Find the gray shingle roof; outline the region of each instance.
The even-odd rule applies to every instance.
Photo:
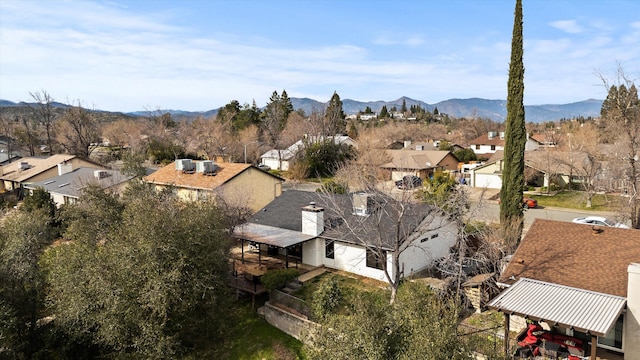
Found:
[[[324,208],[325,230],[320,237],[358,244],[368,241],[370,245],[380,246],[388,250],[393,250],[392,245],[398,234],[403,238],[410,236],[427,217],[435,217],[438,226],[443,226],[444,218],[439,217],[433,207],[423,204],[415,204],[399,203],[386,198],[382,201],[374,199],[369,199],[371,214],[367,216],[354,215],[353,210],[352,195],[326,195],[318,193],[288,190],[251,217],[248,222],[301,232],[302,228],[302,208],[315,201],[317,207]],[[401,221],[398,221],[398,206],[405,206]]]
[[[30,189],[35,189],[39,187],[43,188],[50,193],[54,193],[66,196],[77,198],[81,195],[81,190],[89,184],[96,184],[103,188],[108,188],[129,180],[134,177],[123,175],[119,170],[99,170],[92,168],[78,168],[68,173],[41,181],[27,184],[26,183],[25,188]],[[106,172],[107,176],[98,180],[94,175],[94,171],[102,171]]]

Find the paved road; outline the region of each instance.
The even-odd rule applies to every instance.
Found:
[[[601,216],[611,218],[615,218],[616,213],[606,212],[584,211],[551,207],[540,207],[525,210],[524,225],[526,231],[536,219],[546,219],[571,222],[575,217],[590,216]],[[473,203],[471,211],[471,218],[481,221],[490,222],[499,222],[499,206],[496,201],[485,200],[480,203]]]

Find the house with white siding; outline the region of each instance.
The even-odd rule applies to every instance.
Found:
[[[294,261],[312,266],[324,266],[332,269],[341,270],[386,282],[384,267],[390,270],[390,276],[394,276],[393,252],[398,250],[401,276],[409,276],[432,265],[437,260],[447,255],[457,239],[457,226],[434,207],[423,204],[404,204],[405,213],[399,219],[394,217],[396,204],[378,199],[375,194],[357,193],[338,195],[328,195],[310,192],[288,190],[258,212],[247,222],[235,228],[234,236],[244,244],[248,242],[260,251],[272,254],[286,255],[287,263]],[[398,249],[396,243],[403,243]]]

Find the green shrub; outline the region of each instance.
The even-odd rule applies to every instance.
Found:
[[[261,281],[264,285],[267,290],[270,291],[281,288],[294,279],[299,275],[299,271],[293,267],[288,269],[283,269],[269,270],[261,277]]]
[[[331,276],[320,284],[314,294],[312,302],[312,310],[316,319],[321,320],[325,319],[330,314],[334,312],[338,307],[342,298],[342,293],[338,285],[338,281],[335,277]]]
[[[322,193],[337,194],[346,194],[348,191],[347,187],[334,181],[335,180],[329,180],[324,183],[320,188],[316,189],[316,192]]]

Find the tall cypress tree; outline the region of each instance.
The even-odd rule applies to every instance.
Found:
[[[523,209],[522,202],[524,183],[524,152],[526,140],[525,115],[523,100],[524,88],[523,39],[522,25],[523,21],[522,0],[516,0],[508,85],[506,130],[505,137],[504,162],[502,181],[500,211],[500,218],[504,235],[505,244],[513,251],[516,247],[522,234],[523,224]]]

